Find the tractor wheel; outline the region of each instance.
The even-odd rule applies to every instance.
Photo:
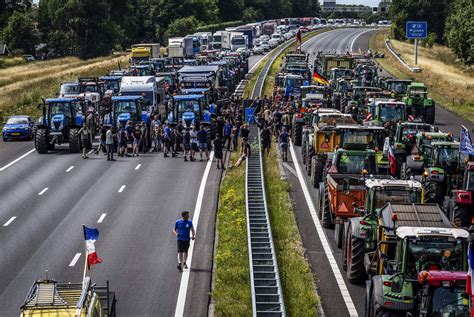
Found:
[[[406,312],[404,311],[396,311],[390,310],[382,306],[378,303],[377,303],[375,295],[373,293],[373,287],[370,293],[370,298],[366,300],[366,316],[375,317],[397,317],[406,316]]]
[[[412,174],[411,170],[407,165],[406,163],[402,163],[402,165],[400,173],[400,178],[403,180],[408,180]]]
[[[352,235],[352,227],[350,226],[348,231],[347,244],[347,279],[352,283],[363,283],[366,279],[366,273],[364,264],[365,248],[365,243],[364,239],[359,238]]]
[[[456,203],[455,202],[453,209],[453,224],[460,224],[460,227],[465,228],[469,227],[470,224],[469,213],[466,207],[460,205]]]
[[[325,194],[324,185],[325,184],[321,183],[319,185],[319,198],[318,203],[317,201],[319,207],[318,212],[318,216],[319,220],[322,220],[322,214],[323,206],[325,202],[324,198]]]
[[[453,217],[453,213],[454,203],[452,199],[450,197],[446,196],[444,199],[442,207],[442,209],[445,214],[450,221],[453,222],[454,218]]]
[[[336,222],[335,227],[335,241],[337,248],[342,248],[343,234],[344,229],[344,225],[339,223],[340,222]]]
[[[441,206],[442,206],[444,197],[443,189],[442,188],[439,184],[431,182],[427,182],[423,184],[424,190],[424,202],[427,203],[435,203]]]
[[[309,176],[311,176],[311,161],[312,157],[311,156],[307,154],[305,157],[305,161],[306,161],[305,165],[306,169],[306,174]]]
[[[294,129],[293,127],[294,133],[293,144],[296,146],[301,146],[302,144],[302,134],[303,126],[300,124],[295,124]]]
[[[343,270],[346,271],[347,271],[347,247],[348,243],[347,238],[348,240],[348,236],[346,233],[346,226],[343,225],[342,230],[343,230],[342,249],[342,262]]]
[[[69,149],[70,153],[79,153],[80,151],[80,142],[79,138],[78,129],[70,129],[69,134]]]
[[[302,157],[305,157],[307,149],[307,144],[306,137],[307,136],[303,135],[302,140],[301,151]]]
[[[36,149],[36,136],[37,126],[38,125],[34,124],[32,130],[32,139],[34,142],[34,146]]]
[[[322,225],[324,228],[328,228],[330,229],[334,227],[334,225],[331,218],[331,213],[327,187],[325,187],[324,196],[324,202],[322,205]]]
[[[324,181],[323,180],[324,164],[320,160],[319,161],[315,155],[312,159],[311,176],[311,183],[314,188],[317,188],[320,182]]]
[[[434,101],[432,105],[433,106],[425,107],[424,112],[425,112],[424,114],[425,122],[429,124],[434,124],[435,120],[435,106]]]
[[[45,129],[38,129],[36,130],[35,139],[35,146],[39,154],[44,154],[48,153],[49,146],[47,130]]]

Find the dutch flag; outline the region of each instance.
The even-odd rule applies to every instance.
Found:
[[[87,257],[87,262],[89,270],[91,266],[102,262],[102,259],[98,257],[95,247],[95,242],[98,240],[99,236],[99,232],[97,229],[84,226],[84,233],[86,245]]]

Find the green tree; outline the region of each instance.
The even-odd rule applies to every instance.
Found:
[[[8,45],[11,50],[16,49],[21,50],[25,53],[35,54],[35,45],[37,44],[38,40],[35,29],[34,30],[33,20],[29,17],[27,13],[23,13],[16,10],[10,17],[4,30],[3,31],[3,38]]]
[[[457,56],[459,58],[469,65],[474,64],[474,19],[473,21],[474,13],[474,5],[472,0],[454,0],[452,9],[446,23],[446,30],[445,37],[449,46]]]
[[[243,13],[244,7],[244,1],[242,0],[219,0],[218,5],[219,10],[222,21],[231,21],[240,20],[243,16],[242,11]]]
[[[427,21],[428,27],[428,32],[436,34],[436,41],[442,43],[444,36],[445,21],[448,14],[450,1],[446,0],[427,1],[425,0],[393,0],[389,14],[392,22],[391,31],[393,38],[400,40],[405,40],[405,27],[407,21]]]
[[[181,18],[174,20],[168,27],[165,33],[166,38],[174,37],[179,36],[184,36],[188,34],[193,33],[195,29],[199,26],[199,21],[193,16],[188,16],[190,17]]]

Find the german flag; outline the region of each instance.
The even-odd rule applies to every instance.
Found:
[[[317,71],[314,71],[313,74],[313,79],[314,81],[319,83],[323,85],[329,85],[329,81],[323,76],[317,73]]]

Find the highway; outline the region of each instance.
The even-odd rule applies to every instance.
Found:
[[[328,229],[323,229],[323,239],[318,235],[315,223],[308,206],[302,184],[308,192],[313,206],[317,206],[315,199],[317,192],[310,184],[310,180],[304,171],[300,147],[293,146],[296,161],[289,155],[288,163],[283,165],[291,186],[290,195],[294,204],[294,211],[307,256],[317,280],[318,292],[321,299],[321,303],[326,316],[364,316],[365,307],[365,285],[354,285],[347,282],[345,272],[342,267],[341,256],[341,249],[338,249],[334,243],[334,230]],[[371,34],[375,31],[364,29],[339,29],[320,34],[302,45],[305,50],[313,55],[319,51],[344,54],[348,49],[354,52],[367,51]],[[452,131],[458,138],[460,126],[462,123],[472,131],[474,125],[466,120],[438,106],[436,110],[436,124],[442,131]],[[333,268],[328,259],[324,245],[328,241],[330,252],[338,264]],[[343,276],[337,279],[334,274],[335,269]],[[351,303],[355,306],[355,311],[350,311]]]
[[[116,158],[117,162],[107,162],[105,156],[92,154],[88,160],[83,160],[79,154],[70,154],[66,151],[58,151],[45,155],[35,153],[32,142],[0,142],[0,297],[0,316],[16,316],[29,288],[35,279],[49,277],[61,281],[81,282],[83,273],[84,253],[83,224],[100,229],[100,238],[96,244],[97,252],[104,262],[93,267],[91,273],[92,280],[99,285],[110,279],[111,287],[117,294],[119,316],[173,316],[177,307],[184,309],[184,315],[207,316],[209,298],[217,196],[221,172],[206,162],[185,163],[182,158],[163,158],[161,153],[148,153],[135,158]],[[297,171],[302,166],[299,147],[295,147],[298,165],[291,158],[287,169],[289,181],[292,185],[291,196],[295,204],[295,214],[311,266],[317,276],[318,290],[326,316],[349,316],[346,303],[349,296],[361,316],[364,311],[364,287],[345,283],[349,293],[342,295],[338,283],[331,270],[304,197]],[[200,213],[191,271],[180,274],[176,268],[176,242],[170,231],[181,210],[190,210],[192,220],[199,196],[203,198]],[[364,29],[339,29],[321,34],[303,44],[303,48],[311,53],[319,51],[340,52],[366,50],[372,30]],[[438,107],[436,121],[442,130],[458,133],[460,123],[472,129],[472,124]],[[333,243],[333,230],[324,230],[340,271],[345,276],[340,261],[340,253]],[[262,56],[256,56],[250,59],[250,69]],[[180,281],[189,273],[189,284]],[[310,188],[309,193],[314,200],[316,192]]]

